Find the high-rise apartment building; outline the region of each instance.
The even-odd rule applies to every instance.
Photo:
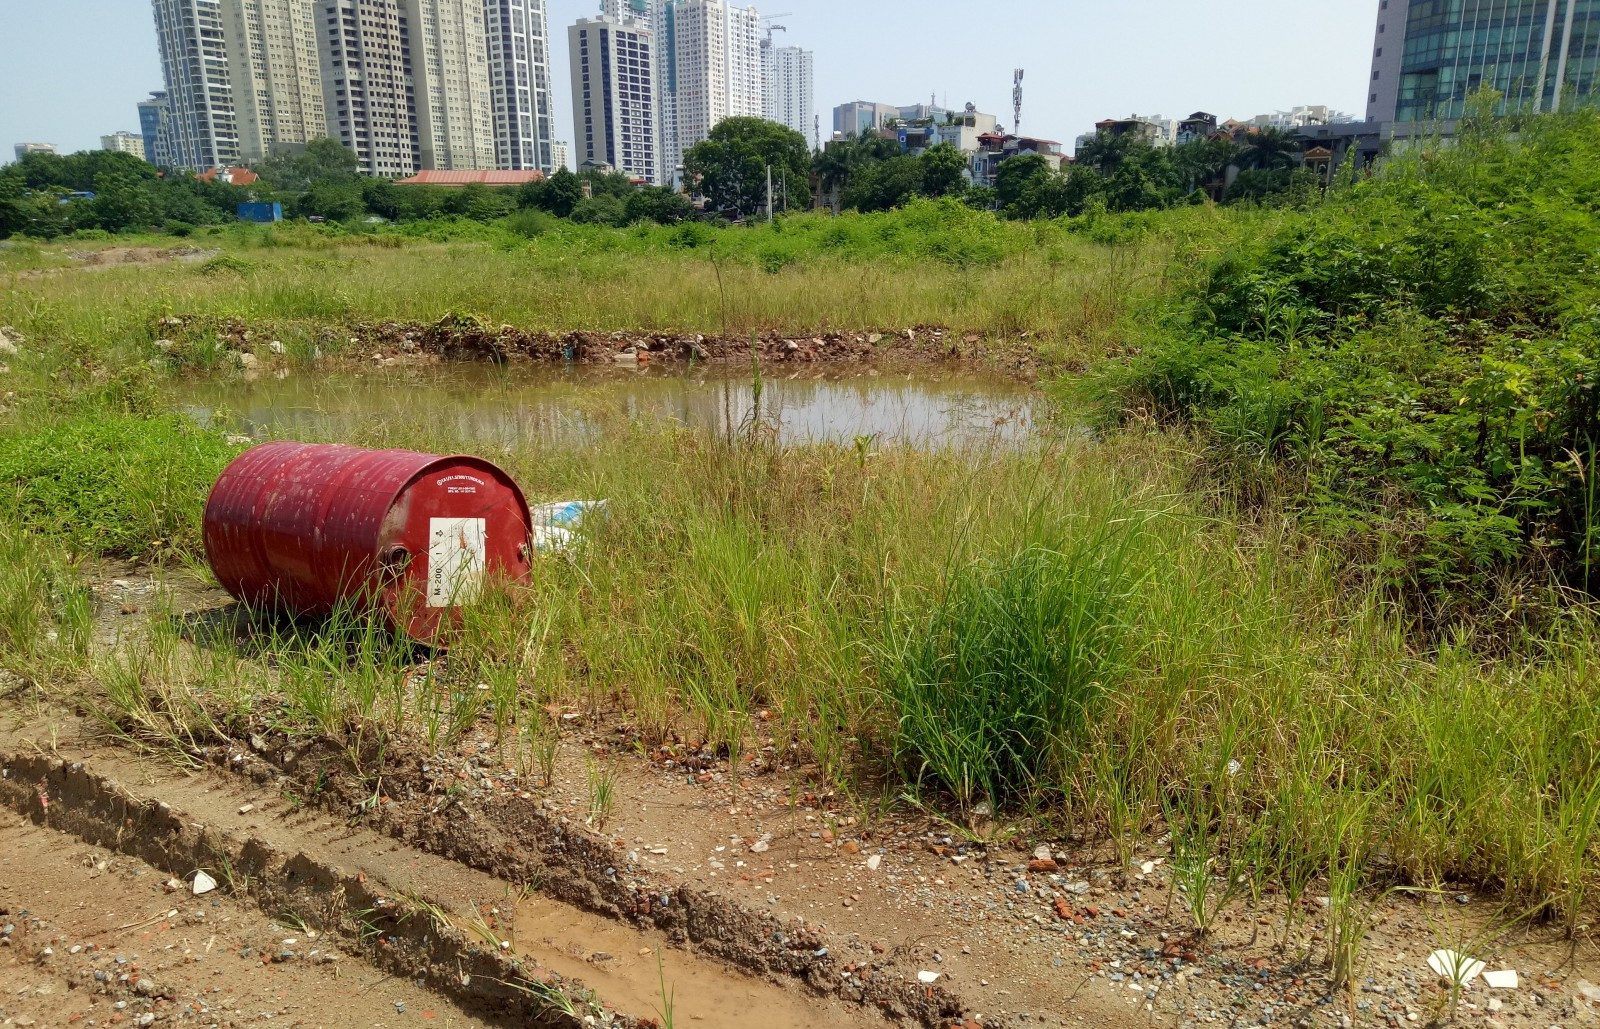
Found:
[[[118,132],[100,137],[101,149],[105,151],[121,152],[131,154],[144,160],[146,153],[142,136],[137,133],[118,131]]]
[[[488,54],[497,166],[509,170],[541,170],[549,174],[554,167],[548,27],[545,0],[487,0]]]
[[[54,155],[59,153],[57,145],[46,143],[19,143],[14,145],[14,152],[17,160],[21,160],[28,155],[37,153]]]
[[[664,16],[665,9],[670,5],[671,0],[602,0],[601,6],[602,16],[615,21],[632,21],[653,33],[657,32],[660,27],[658,23]]]
[[[1501,93],[1508,108],[1546,111],[1569,108],[1576,102],[1592,98],[1600,55],[1600,0],[1380,0],[1367,114],[1368,121],[1407,123],[1454,120],[1463,114],[1469,96],[1488,86]]]
[[[173,163],[167,149],[166,134],[168,114],[170,110],[168,94],[164,91],[151,92],[149,99],[139,102],[137,106],[146,159],[157,166],[167,166]]]
[[[420,159],[417,129],[417,107],[413,83],[412,54],[407,20],[396,0],[318,0],[319,50],[329,136],[355,151],[361,173],[384,177],[406,177],[418,170]]]
[[[240,157],[240,138],[229,68],[221,0],[152,0],[159,47],[168,96],[167,147],[170,163],[183,169],[202,170],[237,163]]]
[[[493,107],[490,88],[485,0],[403,0],[414,83],[419,159],[423,168],[446,170],[480,170],[496,168]]]
[[[576,149],[580,168],[605,165],[631,176],[656,183],[661,169],[658,147],[654,35],[638,21],[603,18],[581,19],[569,28]]]
[[[812,52],[796,47],[773,47],[770,38],[762,41],[764,95],[763,100],[763,117],[799,132],[811,142],[814,130],[814,58]]]
[[[551,172],[565,168],[571,171],[569,143],[562,141],[552,141],[551,146]]]
[[[706,139],[713,127],[730,116],[763,116],[763,81],[760,40],[760,17],[755,8],[736,7],[723,0],[674,0],[658,17],[664,21],[670,54],[663,74],[671,94],[672,127],[666,135],[666,167],[674,182],[685,153],[694,145]]]
[[[257,162],[284,148],[297,148],[328,134],[318,50],[318,31],[315,0],[221,0],[222,25],[238,131],[240,158],[247,162]]]
[[[654,178],[657,183],[673,182],[673,168],[670,155],[676,135],[676,119],[672,81],[673,9],[678,0],[601,0],[602,17],[621,22],[630,21],[651,32],[654,41],[653,88],[656,98],[656,140],[659,168]]]

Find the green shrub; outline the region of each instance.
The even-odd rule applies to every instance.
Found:
[[[1140,408],[1205,425],[1216,465],[1251,498],[1286,484],[1313,526],[1350,543],[1386,581],[1438,617],[1453,618],[1512,580],[1555,575],[1585,590],[1595,586],[1600,528],[1592,468],[1600,438],[1600,281],[1595,274],[1600,228],[1600,111],[1526,119],[1517,129],[1467,131],[1451,146],[1400,156],[1370,180],[1337,191],[1318,207],[1285,217],[1260,238],[1246,235],[1200,256],[1186,249],[1174,274],[1184,283],[1137,357],[1100,373],[1112,412]]]

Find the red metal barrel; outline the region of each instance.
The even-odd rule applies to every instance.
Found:
[[[221,585],[239,600],[314,615],[331,613],[342,601],[384,611],[396,629],[425,642],[459,619],[459,609],[474,602],[489,579],[520,580],[530,571],[531,516],[522,492],[508,475],[490,463],[474,457],[446,457],[403,451],[373,451],[344,446],[277,442],[253,448],[234,461],[211,490],[204,517],[204,541],[209,562]]]

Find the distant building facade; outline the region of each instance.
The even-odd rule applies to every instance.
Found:
[[[159,166],[167,166],[174,163],[167,148],[167,122],[171,106],[166,91],[156,91],[151,93],[149,98],[137,104],[142,139],[144,144],[146,160]]]
[[[567,142],[555,141],[551,143],[552,165],[552,171],[562,169],[571,169],[570,158],[570,148]]]
[[[1450,123],[1463,115],[1469,97],[1486,86],[1500,92],[1508,109],[1542,111],[1565,109],[1592,98],[1600,62],[1600,0],[1502,0],[1496,3],[1467,3],[1462,0],[1380,0],[1367,108],[1367,122],[1394,123],[1401,134],[1418,122]]]
[[[14,146],[15,158],[20,161],[29,154],[58,154],[57,145],[45,143],[19,143]]]
[[[812,52],[798,47],[773,47],[770,40],[763,40],[761,50],[763,65],[763,117],[798,132],[809,140],[813,135],[815,112],[814,56]]]
[[[146,153],[143,139],[141,134],[123,131],[100,137],[102,150],[133,154],[141,159],[145,159]]]
[[[508,170],[539,170],[548,173],[558,166],[554,159],[548,24],[545,0],[487,0],[488,57],[497,167]]]
[[[665,165],[674,180],[686,151],[707,138],[714,127],[728,117],[763,117],[763,82],[760,41],[760,18],[755,8],[737,7],[724,0],[675,0],[664,10],[665,28],[671,50],[667,78],[673,97],[671,105],[673,128],[667,135]]]
[[[194,171],[238,162],[241,153],[239,127],[230,75],[222,6],[223,0],[151,0],[169,104],[167,123],[167,148],[171,165]]]
[[[834,131],[836,135],[845,138],[856,138],[866,131],[874,131],[888,126],[900,117],[899,109],[891,105],[857,100],[834,108]]]
[[[493,108],[490,92],[487,27],[484,0],[404,0],[414,91],[420,167],[439,170],[490,169],[496,166]]]
[[[396,178],[412,175],[420,165],[412,58],[406,17],[395,0],[319,0],[319,16],[326,34],[319,54],[330,137],[355,151],[359,170],[366,175]]]
[[[237,125],[240,159],[256,163],[283,149],[295,149],[328,134],[319,60],[315,0],[223,0],[221,7],[228,72]]]
[[[640,22],[602,17],[580,20],[569,28],[575,140],[579,169],[606,167],[655,184],[663,170],[658,145],[654,34]]]

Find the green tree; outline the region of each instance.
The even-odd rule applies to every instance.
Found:
[[[842,196],[843,207],[866,212],[886,211],[902,205],[920,194],[925,182],[926,170],[920,158],[902,155],[889,160],[868,165],[859,170]]]
[[[571,215],[573,221],[579,223],[619,226],[626,224],[626,210],[624,200],[614,195],[602,193],[598,195],[583,198],[576,206]]]
[[[362,217],[366,211],[359,186],[356,182],[322,181],[313,185],[301,202],[301,210],[306,214],[319,216],[335,221],[350,221]]]
[[[690,148],[684,159],[686,177],[717,209],[748,217],[765,208],[769,167],[775,184],[780,179],[786,183],[791,208],[803,209],[810,206],[808,179],[811,157],[804,135],[776,123],[753,117],[734,117],[717,124],[706,140]]]
[[[1246,168],[1257,170],[1291,169],[1296,166],[1303,149],[1299,138],[1287,130],[1271,127],[1252,130],[1247,134],[1242,148],[1239,153],[1239,159]]]
[[[901,156],[903,152],[897,140],[885,138],[866,129],[860,136],[854,139],[843,139],[830,142],[814,158],[813,167],[825,192],[841,191],[850,184],[853,177],[874,165]]]
[[[523,188],[519,200],[524,206],[530,206],[563,218],[570,217],[577,205],[584,197],[582,182],[574,173],[565,167],[557,169],[547,180]]]
[[[1048,178],[1051,174],[1050,162],[1045,156],[1038,154],[1021,154],[1002,161],[995,174],[996,199],[1001,211],[1008,211],[1016,206],[1030,187],[1036,187],[1039,181]]]
[[[668,187],[646,186],[633,191],[625,198],[625,219],[628,224],[650,221],[666,225],[678,224],[692,216],[693,208],[687,197]]]
[[[1141,148],[1150,148],[1150,142],[1142,136],[1131,132],[1115,134],[1107,130],[1099,130],[1094,137],[1078,149],[1077,158],[1080,163],[1092,168],[1105,177],[1113,175],[1134,152]]]
[[[962,193],[966,186],[967,157],[951,143],[940,143],[927,150],[921,157],[923,172],[922,193],[933,198]]]
[[[152,192],[144,181],[129,175],[115,172],[102,173],[95,183],[95,193],[90,218],[96,227],[113,232],[131,228],[149,228],[157,219],[159,209]]]
[[[309,192],[317,183],[351,182],[359,175],[359,161],[354,151],[329,138],[321,138],[309,142],[301,152],[275,154],[262,163],[256,170],[261,177],[279,190],[297,193]]]

